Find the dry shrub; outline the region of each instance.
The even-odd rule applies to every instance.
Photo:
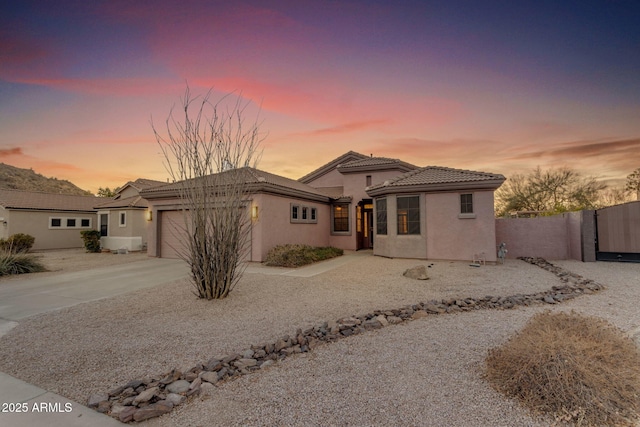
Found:
[[[621,331],[602,319],[582,316],[574,312],[553,314],[547,311],[534,316],[521,332],[512,337],[504,345],[490,350],[486,362],[486,377],[495,389],[510,397],[514,397],[535,413],[552,415],[559,421],[571,422],[578,426],[621,425],[631,425],[637,420],[640,407],[640,351],[634,342]]]

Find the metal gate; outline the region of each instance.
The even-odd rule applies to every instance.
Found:
[[[607,261],[625,261],[640,262],[640,201],[636,201],[600,209],[596,211],[596,259]]]

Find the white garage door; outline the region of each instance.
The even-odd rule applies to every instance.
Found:
[[[184,215],[182,211],[162,211],[161,216],[160,245],[160,257],[165,258],[180,258],[180,254],[184,249],[184,242],[186,238]]]

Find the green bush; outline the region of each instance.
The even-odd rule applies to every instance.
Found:
[[[20,253],[25,253],[29,251],[32,247],[36,239],[33,236],[21,233],[17,233],[12,235],[7,239],[0,239],[0,250],[13,253],[15,254]]]
[[[269,266],[290,267],[297,267],[324,260],[343,255],[343,250],[332,247],[313,247],[306,245],[300,245],[289,244],[285,245],[280,245],[276,246],[269,251],[266,258],[265,264]]]
[[[0,276],[39,272],[46,271],[46,269],[40,262],[40,258],[32,254],[22,253],[16,253],[0,250]]]
[[[86,231],[81,231],[81,235],[84,242],[85,249],[89,252],[94,252],[92,253],[100,252],[101,248],[100,241],[100,232],[97,230],[84,230]]]

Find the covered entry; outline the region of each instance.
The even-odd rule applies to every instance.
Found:
[[[373,229],[373,204],[372,199],[363,199],[356,207],[356,225],[357,249],[372,249],[374,244],[373,240],[374,236]]]

